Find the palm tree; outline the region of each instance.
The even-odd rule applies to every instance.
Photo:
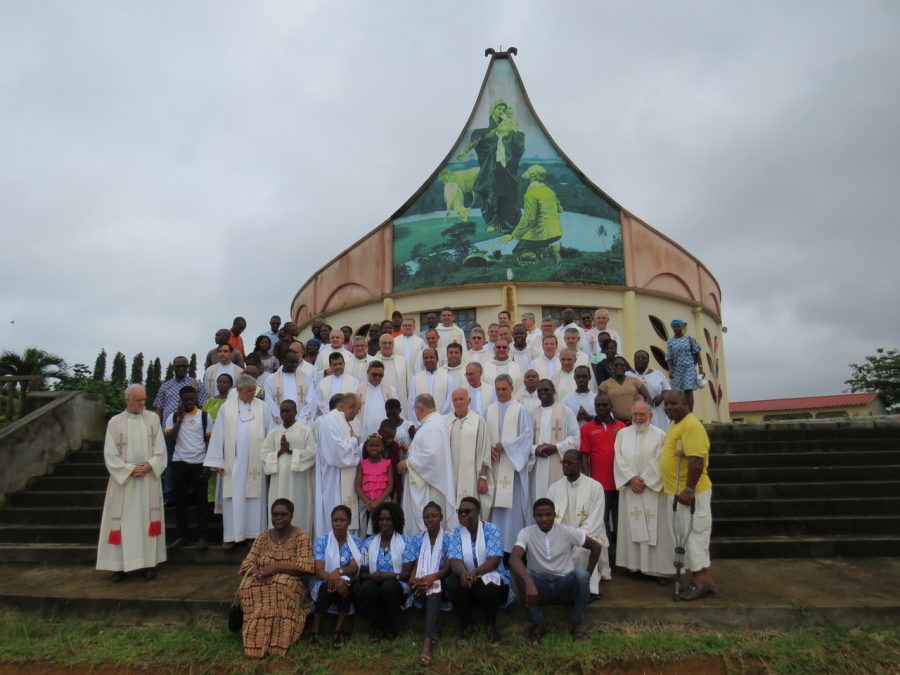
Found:
[[[59,356],[35,347],[28,347],[21,354],[8,350],[3,351],[0,355],[0,375],[23,376],[39,376],[43,378],[37,388],[42,389],[46,387],[46,378],[56,378],[61,379],[67,376],[68,370],[65,360]]]

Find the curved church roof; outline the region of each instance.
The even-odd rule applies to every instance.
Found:
[[[381,299],[461,286],[505,284],[553,286],[598,286],[637,290],[676,298],[700,306],[720,321],[721,290],[708,268],[684,249],[624,209],[585,176],[558,147],[538,117],[528,97],[513,59],[515,48],[504,51],[485,50],[491,59],[472,113],[450,151],[427,180],[390,218],[312,275],[295,296],[291,308],[291,318],[301,326],[317,316]]]

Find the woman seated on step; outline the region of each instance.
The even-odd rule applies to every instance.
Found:
[[[313,572],[313,561],[309,537],[305,532],[291,524],[294,511],[294,504],[286,499],[276,499],[271,506],[272,527],[258,536],[240,568],[240,573],[245,575],[239,587],[239,595],[244,615],[242,633],[245,655],[251,658],[261,658],[269,654],[284,655],[292,644],[298,640],[304,628],[308,611],[306,576]]]
[[[332,532],[316,537],[313,547],[315,566],[314,576],[310,583],[310,594],[315,604],[312,630],[309,636],[310,645],[317,644],[323,615],[331,610],[337,613],[333,642],[334,649],[343,647],[345,639],[343,628],[347,616],[351,611],[354,599],[358,592],[358,574],[360,569],[362,542],[358,537],[347,532],[352,519],[351,509],[341,503],[333,509],[331,515]]]

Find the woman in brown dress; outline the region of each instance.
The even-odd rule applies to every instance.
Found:
[[[617,356],[612,359],[612,376],[600,383],[599,390],[608,393],[612,401],[615,418],[629,424],[631,423],[631,408],[636,400],[643,400],[649,402],[653,400],[641,379],[625,374],[629,367],[624,357]]]
[[[298,640],[303,630],[309,609],[309,600],[306,582],[302,577],[313,573],[314,569],[310,540],[307,533],[291,524],[294,508],[293,503],[286,499],[276,499],[271,506],[272,528],[259,535],[240,568],[240,574],[247,574],[240,584],[239,595],[244,614],[242,633],[245,655],[251,658],[262,658],[268,654],[284,655],[292,644]]]

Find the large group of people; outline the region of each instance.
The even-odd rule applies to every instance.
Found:
[[[476,608],[483,615],[488,642],[500,643],[497,612],[517,599],[527,614],[527,642],[538,643],[543,633],[542,605],[569,604],[572,636],[582,636],[585,610],[615,566],[665,585],[676,572],[676,543],[693,575],[680,598],[693,601],[715,590],[709,559],[711,485],[707,474],[709,443],[704,426],[693,416],[691,391],[702,376],[697,342],[685,335],[682,320],[674,319],[667,374],[650,369],[648,351],[636,351],[632,367],[619,352],[621,342],[604,308],[580,316],[567,307],[560,322],[526,313],[516,325],[504,310],[496,323],[465,332],[454,323],[452,308],[429,314],[420,333],[413,318],[395,311],[391,319],[354,329],[313,322],[313,339],[303,342],[295,325],[276,316],[245,354],[242,317],[217,333],[202,378],[189,377],[185,357],[173,359],[174,376],[163,384],[149,412],[143,387],[133,384],[125,391],[126,410],[109,421],[104,451],[110,477],[100,534],[97,569],[112,570],[114,583],[138,569],[149,581],[166,558],[164,505],[175,506],[175,537],[168,547],[208,547],[211,512],[221,513],[225,550],[248,545],[239,592],[244,611],[243,640],[248,657],[283,654],[306,630],[310,643],[320,644],[323,615],[336,614],[332,645],[339,648],[346,642],[346,618],[353,612],[367,619],[372,641],[397,637],[400,611],[415,605],[425,609],[425,632],[420,662],[430,664],[441,609],[454,608],[463,638],[471,635]],[[196,530],[188,528],[189,505],[196,511]]]

